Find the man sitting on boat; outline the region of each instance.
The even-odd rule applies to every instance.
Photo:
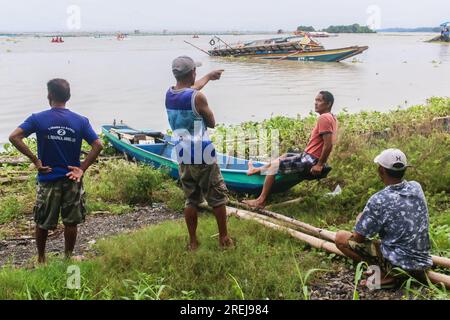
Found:
[[[429,221],[428,211],[425,197],[420,184],[414,181],[402,180],[408,166],[405,154],[397,149],[386,149],[373,160],[378,166],[378,174],[386,187],[372,196],[368,201],[363,211],[358,217],[353,232],[339,231],[336,236],[336,245],[344,254],[357,262],[365,261],[379,266],[381,272],[380,285],[388,285],[395,281],[394,276],[399,273],[393,268],[400,268],[406,271],[412,276],[423,278],[424,271],[432,266],[432,259],[430,254]],[[368,239],[378,234],[382,242]],[[360,283],[364,285],[368,282],[364,280]]]
[[[243,201],[251,207],[263,208],[267,198],[275,181],[275,176],[277,173],[286,174],[298,174],[319,176],[322,172],[330,154],[336,139],[336,133],[338,125],[337,118],[330,112],[334,103],[334,97],[329,91],[321,91],[315,99],[315,111],[320,114],[318,120],[312,131],[310,139],[305,150],[301,154],[289,153],[284,155],[272,162],[262,167],[254,167],[250,161],[247,175],[262,174],[266,175],[262,193],[257,199]]]
[[[213,209],[219,227],[219,246],[224,247],[232,246],[233,242],[228,235],[226,220],[227,189],[216,159],[214,146],[207,135],[207,128],[215,128],[215,122],[214,115],[209,106],[205,95],[199,91],[211,80],[218,80],[224,70],[212,71],[196,82],[196,69],[197,65],[190,57],[182,56],[173,60],[172,71],[177,81],[176,85],[168,90],[166,96],[166,108],[170,125],[177,143],[174,150],[179,163],[179,173],[182,186],[186,199],[184,214],[190,238],[189,249],[194,251],[199,245],[196,235],[198,206],[202,203],[204,198]]]

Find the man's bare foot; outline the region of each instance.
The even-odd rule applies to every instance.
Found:
[[[197,250],[199,246],[199,242],[197,241],[193,242],[190,242],[187,246],[187,250],[191,251],[195,251]]]
[[[261,209],[263,209],[265,206],[265,201],[263,201],[258,198],[259,199],[249,200],[243,200],[242,202],[248,206],[252,208]]]
[[[219,244],[222,249],[230,248],[234,248],[235,246],[233,240],[229,237],[227,236],[222,239],[219,240]]]
[[[45,265],[46,263],[47,262],[45,257],[38,257],[37,263],[41,265]]]
[[[260,168],[256,168],[253,166],[253,162],[252,161],[248,161],[248,168],[247,175],[250,176],[256,174],[260,172]]]
[[[80,262],[88,259],[85,256],[81,255],[75,255],[77,256],[72,255],[70,256],[66,256],[66,259],[70,260],[74,262]]]

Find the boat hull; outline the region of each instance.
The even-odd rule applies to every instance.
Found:
[[[303,61],[333,62],[338,62],[362,53],[369,48],[366,46],[353,46],[355,47],[350,47],[326,50],[289,51],[280,51],[262,50],[243,54],[239,53],[235,54],[231,53],[227,55],[221,54],[219,55],[213,54],[214,56],[231,57],[242,57],[269,60],[280,60]]]
[[[338,62],[347,59],[351,57],[362,53],[368,49],[368,47],[350,47],[346,48],[331,50],[324,50],[307,52],[291,53],[265,53],[253,55],[249,57],[269,60],[279,60],[302,61],[307,61],[330,62]]]
[[[443,44],[448,43],[446,44],[450,43],[450,39],[448,40],[443,39],[442,36],[437,36],[431,39],[426,41],[426,42],[441,43],[445,43]]]

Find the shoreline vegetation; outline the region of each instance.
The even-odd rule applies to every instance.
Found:
[[[0,299],[267,299],[305,299],[333,297],[352,299],[354,286],[347,292],[339,285],[355,276],[355,267],[347,259],[312,248],[280,232],[266,229],[254,222],[229,217],[229,230],[238,243],[234,250],[220,250],[217,246],[215,218],[209,212],[202,213],[199,222],[200,249],[194,253],[186,252],[187,232],[182,218],[173,220],[173,212],[181,213],[185,201],[180,187],[163,171],[124,161],[107,147],[100,160],[88,170],[84,182],[87,194],[87,206],[90,217],[105,217],[130,213],[143,206],[162,205],[167,209],[167,221],[96,241],[87,261],[77,262],[81,272],[81,287],[76,290],[66,289],[67,267],[71,264],[58,256],[50,256],[49,263],[31,270],[15,267],[11,255],[11,263],[0,268]],[[362,210],[368,198],[383,187],[378,178],[372,158],[382,150],[389,147],[398,147],[404,151],[413,167],[408,170],[405,179],[421,182],[427,199],[430,216],[430,231],[433,254],[450,258],[450,139],[449,123],[450,98],[433,97],[425,104],[383,112],[339,113],[338,142],[328,163],[334,168],[325,180],[302,182],[286,193],[272,196],[268,204],[271,210],[332,231],[352,228],[357,214]],[[28,162],[20,160],[18,152],[6,143],[4,152],[0,154],[0,252],[8,245],[9,239],[33,236],[30,226],[35,194],[35,172]],[[259,122],[247,122],[231,127],[247,130],[257,128],[278,129],[280,138],[280,152],[301,151],[316,120],[316,114],[305,117],[290,118],[278,116]],[[359,287],[360,298],[417,299],[450,299],[450,293],[438,286],[413,284],[410,280],[399,290],[370,293]],[[436,272],[450,275],[450,270],[437,267]],[[37,146],[32,138],[26,141],[34,150]],[[231,200],[241,200],[243,195],[231,194]],[[338,185],[342,192],[331,195]],[[216,131],[226,130],[230,126],[221,126]],[[332,294],[343,289],[342,296]],[[336,282],[334,278],[346,280]]]
[[[319,32],[338,33],[375,33],[378,31],[372,29],[367,26],[362,26],[356,23],[355,24],[349,25],[335,25],[337,26],[332,25],[327,28],[322,29],[317,31],[314,27],[310,26],[299,26],[297,27],[297,31],[309,32],[321,31]]]
[[[158,31],[140,30],[123,30],[119,32],[129,36],[161,36],[166,35],[170,36],[183,35],[191,36],[196,35],[200,36],[223,35],[245,35],[272,34],[276,35],[282,31],[282,33],[292,33],[296,31],[312,32],[345,33],[395,33],[402,32],[425,33],[436,33],[440,32],[440,28],[432,27],[402,28],[389,28],[373,30],[366,26],[362,26],[356,23],[352,25],[344,25],[330,26],[326,28],[316,30],[313,26],[298,26],[296,30],[286,30],[282,29],[276,30],[206,30],[202,31],[182,30],[162,30]],[[30,31],[16,32],[0,31],[0,37],[20,37],[24,36],[47,37],[53,37],[57,34],[66,37],[91,37],[95,36],[102,37],[116,36],[119,31],[83,31],[71,32],[59,30],[60,31],[44,31],[34,32]]]

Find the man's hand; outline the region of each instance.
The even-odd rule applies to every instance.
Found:
[[[221,76],[224,71],[223,69],[218,69],[220,70],[216,70],[212,71],[204,76],[200,79],[196,81],[195,82],[193,86],[190,87],[194,89],[199,91],[210,81],[219,80]]]
[[[39,159],[37,159],[34,163],[35,166],[39,173],[43,174],[47,174],[52,172],[52,168],[48,166],[44,166],[42,165],[42,161]]]
[[[310,173],[315,176],[320,175],[322,171],[324,166],[319,164],[314,165],[312,168],[311,167]]]
[[[66,174],[67,177],[72,180],[78,182],[80,182],[82,177],[84,173],[84,171],[80,168],[78,167],[68,166],[69,170],[71,170],[70,172]]]
[[[223,69],[218,69],[220,70],[215,70],[210,72],[208,75],[209,80],[219,80],[221,76],[224,71]]]

